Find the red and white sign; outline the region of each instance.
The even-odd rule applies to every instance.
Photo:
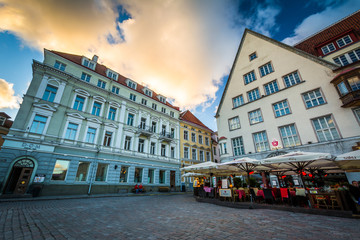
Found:
[[[277,147],[278,145],[278,141],[275,139],[273,139],[272,144],[272,146]]]

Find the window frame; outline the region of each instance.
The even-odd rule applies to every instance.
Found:
[[[240,120],[239,116],[234,116],[236,117],[233,117],[229,119],[228,120],[229,131],[233,131],[237,129],[240,129],[241,127]],[[232,119],[233,120],[235,119],[239,120],[237,121],[236,126],[237,127],[233,128],[231,127],[235,125],[235,124],[231,123]]]
[[[260,92],[259,87],[257,87],[253,89],[246,92],[247,94],[249,104],[251,102],[253,102],[261,98],[261,96]],[[251,100],[249,93],[250,94],[251,92],[252,97],[256,95],[258,97]],[[255,91],[257,94],[254,95],[253,92]]]
[[[269,151],[271,150],[270,147],[269,141],[266,130],[262,130],[264,131],[260,131],[258,132],[252,133],[252,135],[254,146],[255,152],[263,152]],[[259,134],[261,133],[265,133],[266,140],[265,144],[268,148],[262,151],[258,151],[257,148],[256,142],[255,139],[255,134]],[[263,141],[262,143],[264,143]],[[263,139],[263,136],[262,137]]]
[[[327,104],[326,98],[325,97],[321,88],[317,88],[309,91],[307,91],[301,94],[304,105],[306,109],[310,109],[321,106]],[[321,97],[322,98],[324,102],[321,105],[320,103],[317,105],[313,105],[309,107],[307,105],[307,100],[305,100],[305,94],[309,94],[309,93],[313,92],[316,97],[316,94],[314,92],[318,90],[320,93]],[[312,101],[315,99],[309,97],[308,95],[309,98],[308,103],[309,101],[312,105]],[[317,97],[315,98],[317,102],[319,102],[318,100],[320,97]]]
[[[236,108],[241,106],[245,104],[244,98],[242,93],[241,95],[239,95],[233,98],[232,99],[233,108]],[[237,102],[239,102],[239,105],[234,104]],[[236,100],[239,99],[239,101]]]
[[[295,123],[292,123],[284,125],[278,127],[279,136],[280,136],[282,143],[283,148],[290,148],[300,146],[302,145],[302,142],[300,137],[299,132]],[[298,137],[299,144],[295,145],[297,144],[289,146],[285,146],[284,142],[284,138],[286,138],[282,136],[281,128],[290,127],[290,126],[294,126],[294,130],[295,128],[297,139]],[[294,135],[291,135],[290,137],[286,136],[287,140],[288,139],[291,137],[291,138],[295,143],[294,139]]]
[[[283,117],[288,115],[292,114],[292,113],[288,99],[284,99],[284,100],[279,101],[272,104],[272,107],[275,118]],[[280,112],[281,114],[280,107],[277,111],[275,108],[275,105],[279,104],[282,103],[284,107],[284,103],[286,103],[287,107],[282,108],[284,109],[288,109],[289,111],[289,113],[284,112],[286,113],[282,115],[279,115],[278,117],[277,112]]]
[[[310,119],[311,123],[312,126],[316,137],[319,143],[322,142],[327,142],[342,139],[342,136],[340,131],[332,114],[326,114],[328,115],[324,115],[313,118]],[[314,121],[315,120],[322,118],[324,118],[328,117],[329,115],[334,124],[334,127],[339,137],[339,138],[332,139],[330,140],[320,141],[320,139],[317,133],[317,130],[315,126]]]
[[[80,78],[81,80],[89,83],[91,79],[92,76],[91,75],[84,72],[82,72],[82,74]]]
[[[255,71],[253,70],[243,75],[244,85],[247,85],[257,80],[255,73]]]
[[[268,62],[262,65],[257,69],[259,69],[259,73],[261,78],[266,76],[274,72],[275,71],[273,65],[271,61]],[[266,65],[266,67],[269,71],[267,74],[265,70],[264,72],[266,74],[262,75],[262,73],[261,69],[264,68],[265,68]],[[271,68],[271,72],[270,70]]]
[[[276,79],[274,80],[269,82],[263,85],[265,96],[267,96],[275,93],[280,91],[280,89],[277,81]],[[270,86],[268,85],[272,84],[272,89],[273,87],[275,91],[272,92],[270,91],[269,92],[268,94],[266,86]],[[274,84],[275,82],[276,87],[275,89],[273,82]],[[269,91],[270,89],[269,87]]]
[[[282,76],[283,81],[285,88],[287,88],[300,84],[302,81],[303,83],[303,81],[300,74],[298,70],[296,70],[294,71]],[[287,77],[296,73],[297,77],[298,75],[299,81],[300,82],[294,82],[296,83],[289,85],[291,86],[287,86],[286,82],[285,77]],[[294,79],[295,80],[296,80],[295,76]],[[288,82],[291,83],[291,81]]]
[[[264,119],[262,113],[261,108],[258,108],[254,110],[248,112],[248,117],[250,125],[253,125],[258,124],[264,122]],[[257,121],[259,122],[252,123],[251,120],[252,119],[250,115],[252,112],[256,112],[254,111],[258,112],[259,110],[261,118],[262,121]],[[259,116],[256,117],[259,118]]]

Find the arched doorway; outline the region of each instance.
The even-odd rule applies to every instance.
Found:
[[[32,173],[34,169],[34,163],[32,160],[25,158],[26,159],[21,159],[15,162],[9,175],[8,180],[4,189],[4,194],[24,194],[31,179]]]

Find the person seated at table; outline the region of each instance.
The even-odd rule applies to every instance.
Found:
[[[358,182],[354,180],[353,182],[352,180],[352,185],[349,186],[349,191],[353,197],[354,197],[358,204],[360,203],[360,190]]]
[[[135,193],[138,193],[139,189],[138,185],[137,183],[134,187]]]
[[[143,192],[143,186],[140,182],[140,185],[138,187],[138,192],[141,192],[139,193]]]

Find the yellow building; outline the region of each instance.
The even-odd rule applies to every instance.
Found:
[[[203,162],[209,161],[213,161],[211,151],[212,147],[212,143],[211,138],[213,131],[206,126],[188,110],[181,113],[180,116],[180,149],[181,167],[184,167]],[[193,178],[186,178],[182,177],[182,184],[189,183],[193,182]],[[184,174],[184,172],[181,173]]]

